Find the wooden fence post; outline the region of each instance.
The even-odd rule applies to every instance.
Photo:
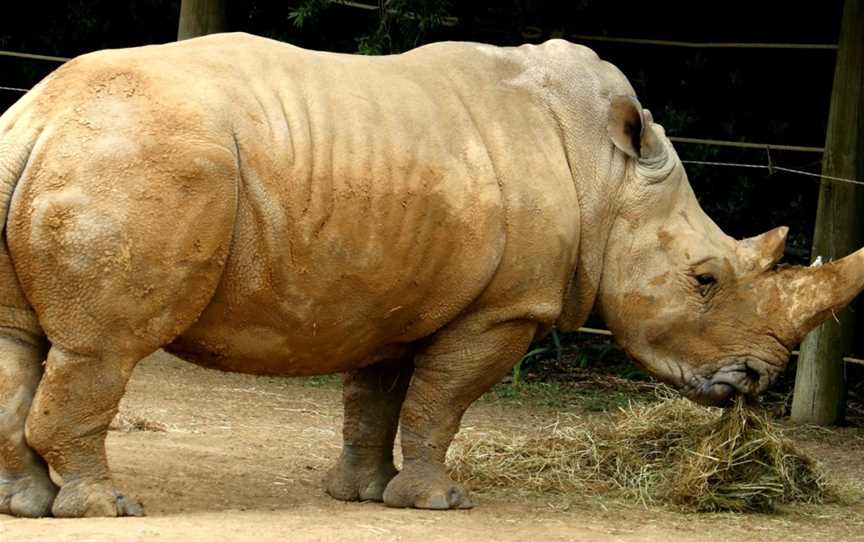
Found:
[[[225,31],[226,8],[226,0],[182,0],[180,14],[177,40],[182,40],[213,33]]]
[[[864,0],[845,0],[828,123],[822,174],[855,179],[864,178],[864,43]],[[808,335],[802,343],[798,364],[792,408],[792,419],[797,422],[831,425],[842,421],[845,413],[845,366],[842,358],[852,350],[855,332],[855,313],[848,308],[836,315],[838,320],[831,319]],[[820,190],[812,256],[821,255],[826,261],[843,257],[861,246],[864,241],[864,189],[851,184],[822,179]]]

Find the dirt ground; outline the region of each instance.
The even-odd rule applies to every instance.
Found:
[[[861,430],[800,431],[799,444],[826,464],[830,479],[847,494],[842,505],[797,505],[769,515],[714,514],[687,514],[612,501],[596,495],[532,496],[506,491],[478,495],[479,507],[468,511],[435,512],[389,509],[377,503],[343,503],[328,498],[321,489],[321,476],[339,453],[341,418],[339,386],[331,380],[293,380],[220,373],[191,366],[161,352],[139,364],[107,442],[109,458],[119,489],[142,500],[149,517],[116,519],[30,520],[0,516],[0,541],[53,540],[97,541],[132,540],[232,541],[395,540],[542,540],[631,541],[703,540],[818,541],[864,540],[864,441]],[[470,437],[471,430],[495,429],[515,432],[553,422],[556,416],[555,409],[489,397],[477,403],[466,416],[463,426]]]

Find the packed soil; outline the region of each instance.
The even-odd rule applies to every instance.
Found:
[[[339,452],[341,420],[340,389],[336,379],[285,379],[221,373],[192,366],[160,352],[138,365],[108,439],[108,457],[120,490],[141,500],[149,516],[142,518],[54,520],[30,520],[0,516],[0,541],[51,540],[177,540],[188,541],[341,540],[542,540],[641,541],[756,540],[765,541],[864,540],[864,432],[853,428],[827,430],[804,428],[790,431],[799,446],[822,462],[841,499],[832,504],[788,506],[773,514],[689,514],[617,501],[600,495],[533,495],[514,488],[476,495],[477,509],[445,512],[389,509],[378,503],[343,503],[329,498],[322,490],[321,477]],[[568,404],[566,413],[547,401],[516,400],[492,392],[468,411],[460,439],[485,430],[525,432],[554,423],[562,416],[592,424],[606,415]]]

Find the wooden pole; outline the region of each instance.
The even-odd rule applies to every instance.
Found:
[[[213,33],[225,31],[226,9],[226,0],[182,0],[180,14],[177,40],[182,40]]]
[[[823,174],[848,178],[864,178],[864,67],[864,0],[845,0],[834,78],[823,163]],[[845,412],[845,365],[841,359],[852,350],[855,332],[855,312],[846,309],[836,314],[839,321],[832,319],[810,333],[802,343],[798,364],[792,408],[792,419],[797,422],[830,425],[842,422]],[[823,179],[821,183],[813,247],[813,257],[820,255],[827,261],[845,256],[864,244],[864,190],[853,185]]]

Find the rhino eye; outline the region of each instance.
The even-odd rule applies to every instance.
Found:
[[[696,276],[696,279],[699,285],[699,289],[700,293],[704,296],[708,294],[712,287],[716,282],[716,280],[714,276],[710,274],[701,274]]]
[[[701,274],[696,277],[699,284],[703,286],[709,285],[714,283],[715,279],[712,275],[708,274]]]

